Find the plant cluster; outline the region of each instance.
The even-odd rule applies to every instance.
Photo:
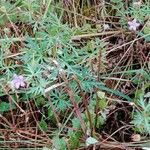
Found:
[[[4,0],[0,0],[0,147],[26,148],[38,147],[44,150],[53,149],[59,150],[83,148],[100,141],[126,141],[121,137],[117,137],[117,133],[121,134],[126,133],[128,137],[128,142],[131,137],[131,132],[149,136],[150,132],[150,91],[150,59],[150,18],[149,14],[150,10],[150,5],[149,1],[128,1],[116,0],[99,2],[88,0],[85,3],[81,0],[65,0],[61,1],[49,0],[16,0],[12,1]],[[124,111],[127,116],[122,117]]]

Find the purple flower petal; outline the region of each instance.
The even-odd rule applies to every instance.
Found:
[[[21,75],[20,75],[17,77],[21,80],[23,80],[23,76]]]
[[[15,88],[18,89],[19,89],[20,85],[19,81],[18,83],[17,81],[14,85]]]
[[[129,26],[132,26],[133,23],[130,21],[128,23]]]
[[[15,89],[19,89],[21,87],[25,87],[25,84],[24,79],[22,75],[17,76],[15,73],[13,76],[13,80],[11,82],[12,87],[17,88]]]
[[[137,24],[136,19],[133,20],[128,22],[129,27],[129,31],[130,30],[136,31],[137,29],[140,25],[140,23],[138,23]]]
[[[21,87],[25,87],[25,83],[23,82],[21,82],[20,85]]]

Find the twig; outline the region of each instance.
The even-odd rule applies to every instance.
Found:
[[[85,97],[85,95],[81,87],[80,82],[77,78],[77,77],[74,76],[74,79],[77,83],[78,87],[80,91],[80,93],[82,97],[82,101],[84,105],[87,112],[88,117],[90,125],[91,131],[91,136],[93,136],[93,127],[91,115],[87,105],[88,105],[88,103]]]
[[[44,20],[46,16],[51,3],[51,0],[49,0],[45,11],[43,16]]]
[[[123,126],[118,129],[105,139],[101,142],[101,144],[104,143],[110,138],[114,135],[119,131],[127,127],[133,127],[130,125],[126,125],[124,126]]]
[[[51,86],[45,89],[44,92],[46,94],[50,91],[58,87],[66,85],[65,84],[65,82],[61,82],[63,83],[58,83]]]
[[[78,27],[76,14],[75,1],[73,0],[73,6],[72,4],[73,8],[73,13],[74,11],[73,15],[74,13],[74,24],[76,28]]]
[[[98,88],[96,88],[95,92],[96,90],[96,102],[95,111],[96,115],[95,120],[95,129],[97,127],[98,113],[99,109],[98,111],[99,107],[99,98],[97,92],[98,92]],[[99,50],[98,60],[97,69],[98,67],[97,72],[97,82],[100,82],[100,72],[99,74],[101,67],[101,51]]]
[[[66,84],[67,85],[66,90],[69,96],[73,106],[74,106],[74,110],[76,115],[77,115],[77,117],[79,120],[81,124],[81,127],[84,133],[86,132],[86,130],[85,125],[81,116],[81,112],[80,111],[77,103],[74,97],[74,94],[71,88],[68,86],[69,82],[69,81],[66,76],[64,70],[60,67],[59,63],[55,60],[53,60],[51,61],[55,64],[59,71],[61,77],[64,81]]]
[[[125,31],[121,30],[119,31],[110,31],[98,33],[84,34],[80,35],[76,35],[71,37],[71,41],[79,39],[84,38],[96,37],[106,35],[118,34],[123,32]],[[28,37],[23,36],[25,37],[20,37],[10,38],[6,38],[0,39],[0,44],[2,42],[9,41],[13,42],[22,41],[26,41]],[[45,39],[41,38],[30,38],[32,40],[34,40],[41,41]]]
[[[8,95],[10,99],[20,110],[24,115],[25,113],[25,112],[17,103],[9,94],[3,86],[2,87],[6,95]]]
[[[61,124],[59,121],[60,119],[55,110],[52,102],[49,95],[47,94],[45,94],[45,96],[48,100],[52,109],[52,110],[54,114],[55,119],[57,123],[57,127],[59,128]]]

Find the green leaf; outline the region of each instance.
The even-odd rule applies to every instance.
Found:
[[[43,131],[47,131],[48,129],[47,123],[46,123],[44,119],[42,119],[39,124],[40,125],[40,129],[41,127]]]
[[[1,102],[0,105],[0,113],[2,113],[10,110],[10,104],[5,102]],[[15,107],[14,103],[11,107],[13,110]]]
[[[78,118],[73,118],[75,119],[72,119],[73,128],[79,129],[81,127],[80,122]]]
[[[10,108],[10,104],[5,102],[1,102],[0,105],[0,112],[4,112],[9,110]]]
[[[52,150],[50,148],[44,147],[43,146],[42,150]]]
[[[69,146],[69,148],[72,150],[77,149],[79,147],[80,143],[80,134],[75,132],[71,130],[69,130],[68,132],[69,138],[69,142],[68,140]]]
[[[95,138],[91,137],[90,137],[86,139],[86,146],[88,146],[92,144],[94,144],[98,142]]]
[[[99,106],[101,110],[102,108],[102,110],[106,108],[107,106],[107,102],[105,98],[99,100]]]
[[[128,96],[117,90],[113,90],[109,88],[108,88],[100,83],[95,83],[95,86],[99,88],[101,90],[103,90],[109,93],[114,94],[123,98],[129,101],[132,101],[132,99]]]
[[[48,117],[51,118],[52,118],[53,114],[53,112],[51,108],[49,106],[48,111]]]
[[[54,149],[59,150],[68,150],[66,148],[66,144],[64,140],[63,139],[58,137],[54,137],[52,141]]]
[[[96,128],[97,126],[97,128],[101,128],[102,126],[102,124],[103,126],[106,120],[106,115],[104,113],[100,113],[102,114],[98,117],[97,122]]]
[[[39,106],[44,104],[45,103],[45,99],[44,98],[40,96],[40,98],[39,96],[36,100],[36,105]]]
[[[97,94],[100,99],[104,99],[105,97],[105,92],[99,91],[98,90]]]
[[[143,30],[144,34],[150,34],[150,20],[148,20],[143,28],[145,28]]]
[[[150,98],[150,92],[148,92],[143,96],[146,98]]]

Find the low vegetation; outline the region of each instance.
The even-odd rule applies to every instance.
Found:
[[[0,148],[8,149],[12,148],[19,149],[63,150],[71,150],[78,149],[82,150],[99,149],[121,149],[150,147],[150,100],[150,29],[150,0],[129,1],[117,0],[60,0],[0,0]]]

